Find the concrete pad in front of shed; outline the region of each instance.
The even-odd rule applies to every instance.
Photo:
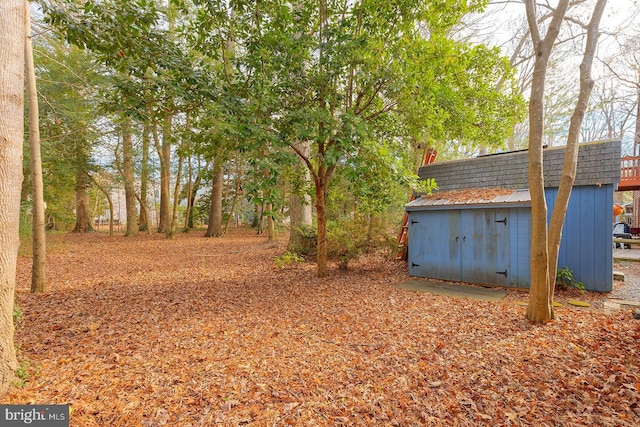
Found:
[[[423,292],[460,298],[467,298],[476,300],[491,301],[497,301],[503,298],[507,295],[506,291],[499,289],[495,289],[476,287],[468,285],[451,283],[446,283],[425,279],[418,279],[414,278],[401,283],[397,287],[401,289],[413,290]]]
[[[632,249],[619,249],[617,248],[613,250],[613,257],[615,261],[640,261],[640,249],[636,248]]]

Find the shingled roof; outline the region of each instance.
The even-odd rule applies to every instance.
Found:
[[[528,189],[528,150],[523,150],[467,159],[442,162],[438,162],[419,168],[419,176],[423,179],[434,178],[440,191],[446,191],[479,188]],[[580,144],[577,173],[574,186],[618,184],[621,176],[620,160],[621,156],[621,140],[607,140]],[[545,186],[549,188],[559,187],[566,147],[553,147],[544,150],[544,168]]]

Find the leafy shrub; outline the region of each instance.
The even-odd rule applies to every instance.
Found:
[[[311,225],[303,224],[295,228],[298,234],[298,240],[289,244],[288,249],[289,252],[304,256],[312,256],[316,254],[317,250],[317,235],[315,227]]]
[[[368,238],[367,229],[367,224],[359,215],[353,215],[328,222],[327,231],[327,253],[328,259],[337,262],[340,270],[347,270],[349,262],[356,259],[373,246],[371,242]]]
[[[567,289],[572,288],[576,289],[582,292],[585,292],[585,287],[583,283],[575,280],[574,275],[572,270],[565,266],[565,267],[557,270],[556,281],[556,285],[563,289]]]
[[[305,258],[297,254],[289,251],[285,251],[282,255],[275,257],[275,261],[276,267],[280,269],[297,265],[305,262]]]
[[[347,270],[350,262],[355,260],[363,254],[377,249],[391,247],[395,242],[395,237],[387,235],[385,228],[380,218],[372,219],[367,215],[353,213],[341,216],[336,219],[330,219],[327,224],[327,256],[330,261],[336,262],[341,270]],[[288,252],[306,257],[317,255],[317,232],[315,226],[303,225],[296,228],[299,234],[299,240],[288,246]]]

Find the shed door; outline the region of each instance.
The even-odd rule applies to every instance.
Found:
[[[509,209],[472,209],[460,212],[461,258],[461,280],[468,282],[504,286],[508,285],[509,249]]]
[[[421,211],[409,213],[409,275],[456,281],[461,280],[460,248],[459,241],[459,211]]]

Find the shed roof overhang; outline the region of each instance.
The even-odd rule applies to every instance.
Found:
[[[528,189],[513,190],[499,189],[483,189],[473,189],[461,191],[455,191],[438,192],[431,196],[422,196],[405,205],[406,211],[435,210],[468,209],[492,208],[493,209],[511,207],[530,207],[531,199],[530,194]]]

